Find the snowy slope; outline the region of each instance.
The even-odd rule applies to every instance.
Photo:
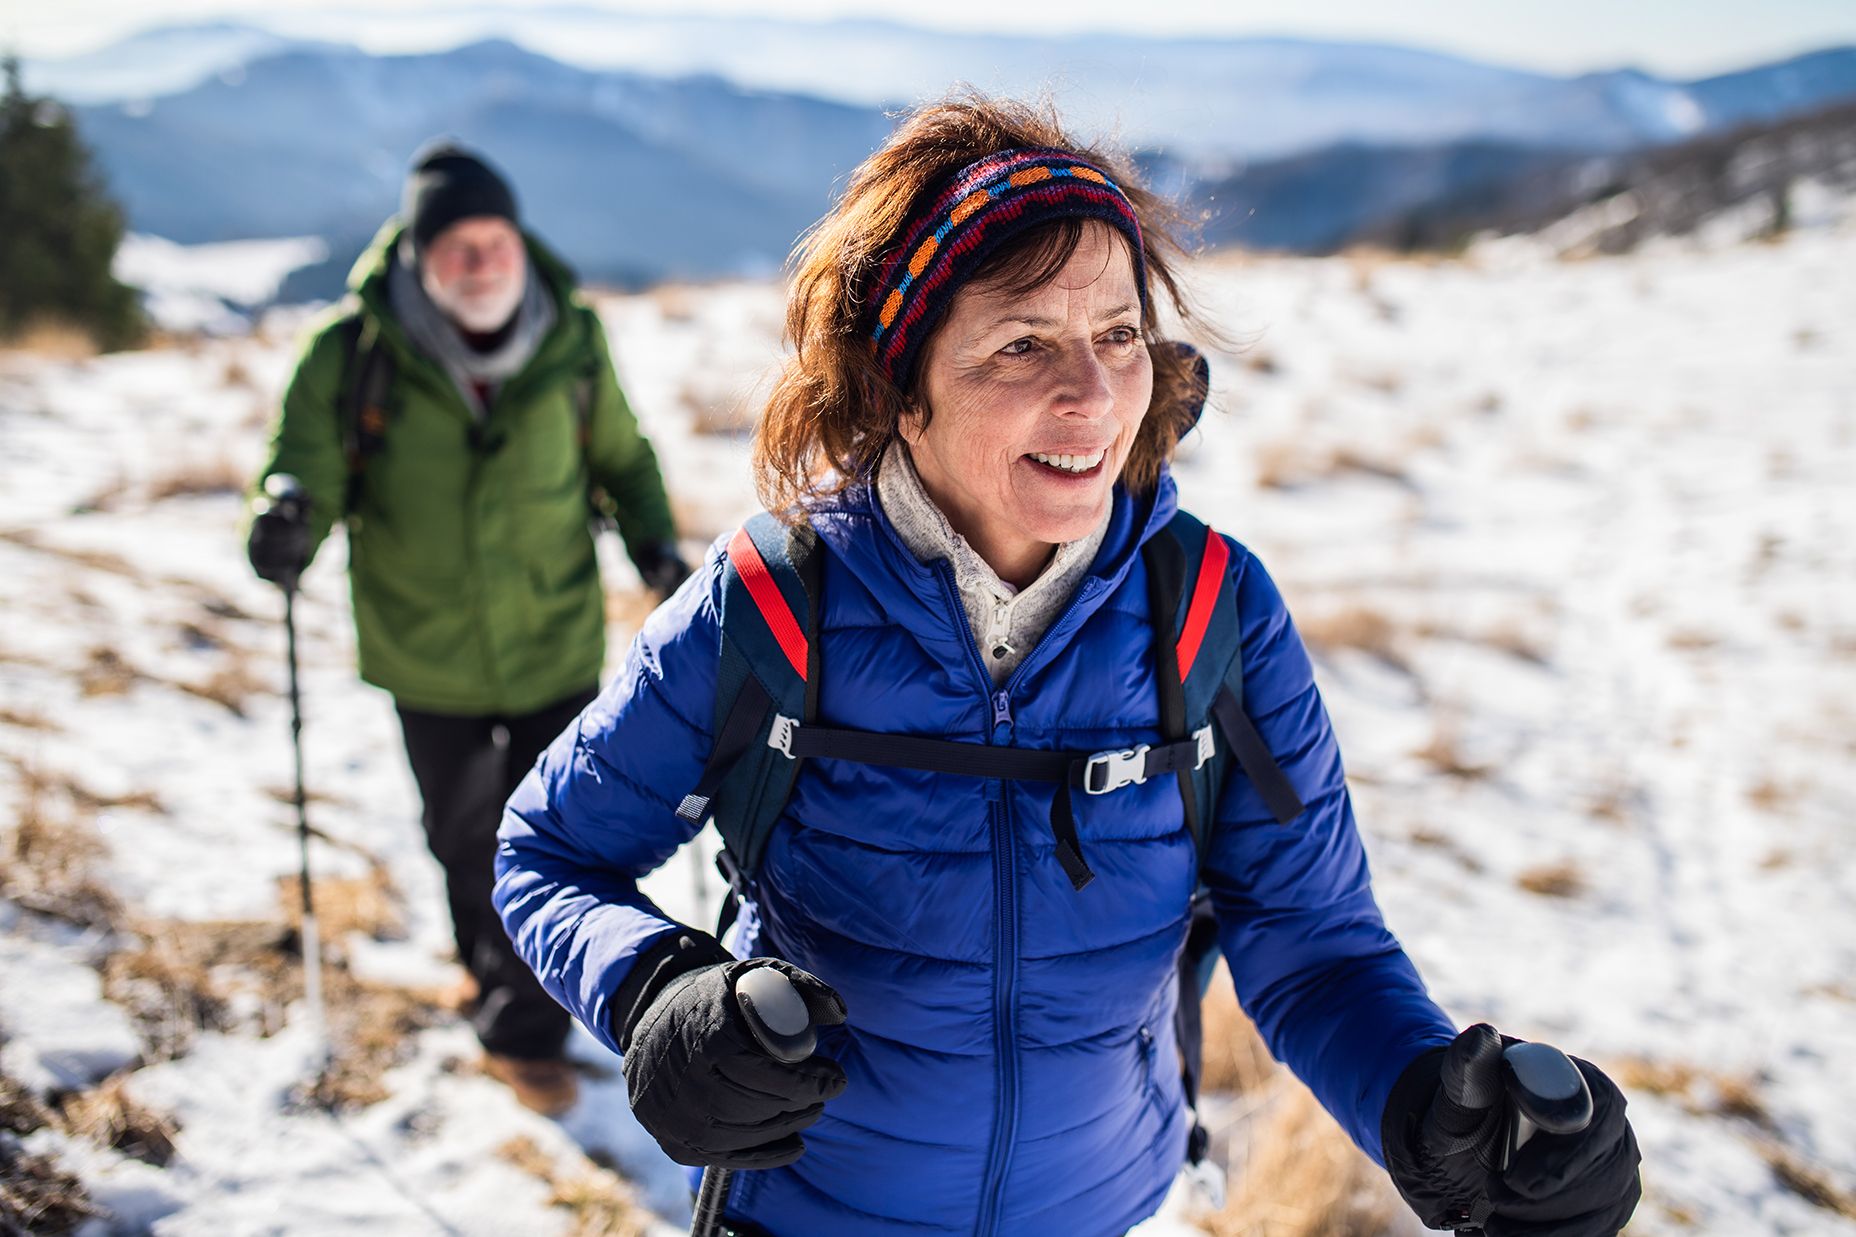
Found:
[[[1845,222],[1766,243],[1660,244],[1627,258],[1564,263],[1511,243],[1450,263],[1214,259],[1193,272],[1203,302],[1246,348],[1215,363],[1215,407],[1177,467],[1186,504],[1258,550],[1315,647],[1388,915],[1449,1010],[1598,1059],[1630,1082],[1650,1193],[1634,1235],[1856,1234],[1856,1225],[1782,1184],[1770,1162],[1856,1190],[1856,1094],[1842,1061],[1856,1044],[1852,867],[1844,845],[1856,795],[1856,503],[1856,285],[1828,274],[1856,263],[1856,228]],[[285,926],[277,881],[295,871],[278,598],[243,566],[234,483],[260,459],[263,421],[286,375],[300,314],[278,314],[256,335],[77,363],[0,358],[0,826],[0,1034],[0,1072],[43,1095],[134,1066],[144,1030],[97,981],[135,936],[178,939],[210,920]],[[526,1113],[476,1071],[469,1032],[441,1014],[383,1079],[386,1099],[334,1118],[287,1102],[312,1048],[300,1004],[271,1021],[257,996],[245,1015],[126,1077],[134,1099],[178,1124],[173,1160],[158,1168],[47,1127],[26,1142],[79,1174],[124,1233],[567,1232],[578,1214],[550,1201],[594,1159],[616,1168],[669,1233],[688,1217],[682,1181],[628,1116],[614,1062],[583,1036],[587,1099],[558,1125]],[[309,572],[301,613],[314,864],[326,881],[385,881],[399,923],[337,936],[359,979],[428,991],[452,980],[439,879],[423,849],[389,700],[355,682],[339,543]],[[753,508],[738,425],[777,354],[777,288],[664,288],[604,304],[623,377],[663,460],[691,552]],[[122,907],[85,929],[42,915],[64,878],[20,858],[17,834],[29,818],[63,827]],[[680,855],[652,879],[660,904],[699,923],[713,918],[715,889],[706,863]],[[636,578],[607,545],[616,639],[640,612]]]

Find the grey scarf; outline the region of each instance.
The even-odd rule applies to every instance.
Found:
[[[529,259],[524,293],[515,314],[515,327],[501,346],[487,353],[472,349],[457,326],[427,295],[404,243],[390,258],[387,293],[392,311],[416,348],[444,368],[479,421],[487,412],[474,384],[483,383],[494,389],[525,367],[558,318],[558,311],[550,291]]]

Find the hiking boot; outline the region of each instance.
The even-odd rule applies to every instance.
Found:
[[[558,1118],[573,1107],[578,1097],[578,1081],[573,1065],[564,1059],[529,1059],[486,1053],[483,1064],[484,1072],[507,1085],[522,1105],[545,1116]]]

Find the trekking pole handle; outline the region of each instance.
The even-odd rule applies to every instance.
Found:
[[[1505,1125],[1498,1163],[1501,1174],[1507,1171],[1514,1156],[1538,1130],[1555,1135],[1582,1132],[1592,1120],[1594,1109],[1591,1093],[1582,1073],[1568,1056],[1551,1045],[1529,1042],[1512,1043],[1502,1052],[1501,1077],[1511,1111]],[[1481,1237],[1482,1228],[1457,1229],[1458,1237]]]
[[[263,489],[264,497],[257,506],[259,511],[275,511],[286,520],[297,522],[307,518],[310,502],[309,495],[299,479],[290,474],[276,473],[265,478]]]
[[[253,504],[252,511],[255,516],[274,514],[289,525],[302,526],[307,524],[312,503],[307,490],[296,476],[283,473],[274,473],[264,479],[261,496]],[[297,572],[293,571],[276,582],[288,597],[295,592],[298,582]]]
[[[771,966],[760,966],[745,972],[736,980],[735,991],[736,1002],[758,1043],[773,1058],[786,1064],[795,1064],[809,1058],[816,1049],[816,1035],[804,1002],[785,974]]]
[[[735,1000],[753,1036],[768,1055],[785,1064],[796,1064],[809,1058],[816,1049],[816,1033],[804,1002],[786,975],[772,966],[763,965],[746,971],[735,981]],[[722,1216],[735,1170],[711,1166],[705,1170],[693,1213],[691,1232],[694,1237],[725,1237],[729,1230]]]
[[[1552,1134],[1574,1134],[1588,1127],[1594,1113],[1593,1098],[1582,1074],[1567,1055],[1550,1045],[1527,1042],[1507,1046],[1501,1059],[1504,1087],[1513,1109],[1501,1160],[1501,1169],[1505,1172],[1514,1156],[1539,1129]]]

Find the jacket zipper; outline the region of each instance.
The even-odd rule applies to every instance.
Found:
[[[1018,1105],[1016,1047],[1016,967],[1018,947],[1015,895],[1016,846],[1002,781],[989,787],[989,829],[995,881],[995,959],[993,993],[995,1016],[995,1114],[975,1237],[988,1237],[995,1232],[1015,1136]],[[1009,730],[1012,723],[1009,690],[992,690],[992,681],[961,603],[950,563],[940,562],[937,573],[980,680],[987,692],[993,722],[986,741],[993,745],[1002,727]]]

